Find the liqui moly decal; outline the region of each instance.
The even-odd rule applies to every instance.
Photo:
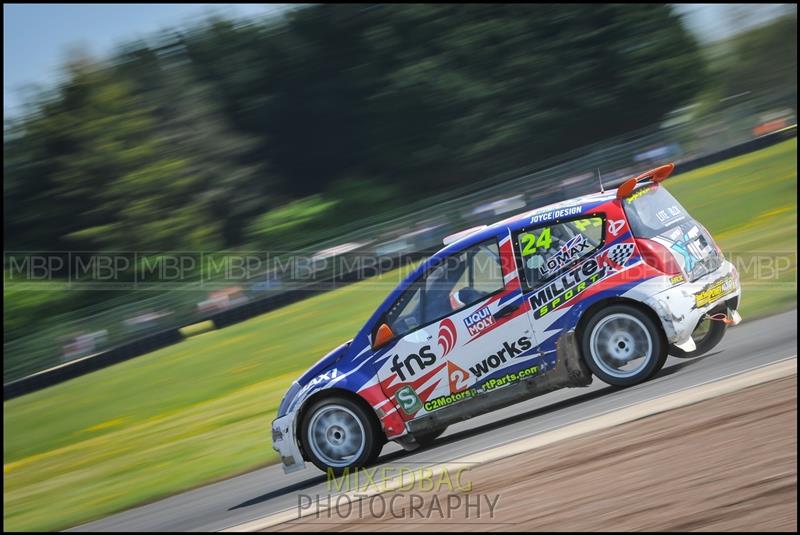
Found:
[[[482,307],[463,319],[464,324],[467,328],[469,335],[474,336],[478,334],[495,323],[495,320],[488,307]]]

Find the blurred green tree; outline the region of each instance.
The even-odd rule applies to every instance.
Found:
[[[797,98],[797,18],[795,14],[782,17],[770,23],[742,33],[730,38],[723,46],[727,47],[729,54],[723,56],[718,68],[724,96],[733,96],[748,92],[752,99],[776,95],[782,98],[786,105],[796,104]]]
[[[237,125],[263,140],[263,154],[282,178],[281,191],[295,197],[321,192],[329,183],[348,176],[361,175],[413,187],[424,185],[428,191],[443,189],[657,122],[668,112],[691,98],[703,83],[703,63],[696,42],[667,5],[453,5],[377,6],[317,5],[292,12],[285,27],[267,29],[217,20],[191,34],[185,41],[188,57],[201,78],[217,87]]]
[[[703,64],[697,44],[668,5],[325,5],[296,9],[284,19],[242,22],[215,17],[182,32],[165,32],[151,43],[131,43],[105,63],[73,62],[65,81],[4,136],[7,205],[5,233],[11,244],[49,248],[187,249],[237,246],[254,236],[249,226],[267,212],[295,199],[322,193],[339,208],[326,215],[325,227],[382,210],[381,204],[342,197],[365,194],[354,183],[391,185],[382,198],[404,201],[465,184],[593,142],[658,122],[666,113],[690,99],[703,84]]]
[[[197,203],[200,198],[200,177],[193,172],[190,156],[174,150],[152,110],[139,94],[135,94],[125,80],[113,76],[113,71],[82,64],[73,70],[71,83],[65,88],[65,98],[41,117],[30,136],[65,148],[55,154],[48,173],[54,184],[51,200],[70,216],[68,224],[58,229],[60,241],[69,248],[132,250],[153,250],[218,242],[218,222]]]

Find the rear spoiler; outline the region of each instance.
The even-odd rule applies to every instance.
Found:
[[[647,171],[635,177],[628,179],[618,187],[616,195],[617,199],[623,199],[630,195],[638,183],[650,180],[654,183],[660,183],[671,175],[675,168],[675,163],[670,163]]]

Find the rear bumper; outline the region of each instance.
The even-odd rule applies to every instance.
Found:
[[[279,453],[285,474],[291,473],[305,468],[304,460],[296,439],[296,411],[276,419],[272,423],[272,446],[275,451]]]
[[[693,282],[684,282],[654,295],[645,301],[659,316],[669,343],[678,344],[689,340],[693,331],[702,317],[711,310],[726,302],[733,300],[738,304],[741,298],[741,290],[738,272],[730,262],[724,261],[720,268],[714,272]]]

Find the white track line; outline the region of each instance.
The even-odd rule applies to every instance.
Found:
[[[680,391],[637,403],[555,429],[462,457],[456,460],[430,466],[434,479],[443,472],[457,470],[465,464],[480,464],[494,461],[546,446],[559,441],[592,432],[599,431],[667,411],[693,404],[745,388],[792,375],[797,373],[797,355],[771,364],[743,371],[727,377],[706,382]],[[258,531],[317,513],[316,509],[298,512],[296,507],[258,519],[233,526],[221,531]],[[396,490],[409,484],[402,475],[387,481],[383,481],[371,486],[344,493],[353,501],[381,493]]]

